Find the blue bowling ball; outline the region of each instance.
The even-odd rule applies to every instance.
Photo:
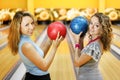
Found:
[[[70,25],[70,29],[71,29],[73,33],[78,34],[82,31],[83,32],[82,36],[87,32],[88,24],[88,23],[87,19],[81,16],[77,16],[79,17],[75,17],[72,21],[71,19]]]

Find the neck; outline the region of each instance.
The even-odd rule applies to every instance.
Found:
[[[90,43],[100,39],[100,36],[94,36],[96,37],[92,37],[92,38],[89,42],[88,44],[90,44]]]
[[[99,37],[101,36],[93,36],[95,37],[92,36],[91,40],[93,40]]]

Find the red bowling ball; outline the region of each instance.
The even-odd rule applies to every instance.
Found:
[[[66,31],[66,26],[62,23],[58,21],[57,21],[55,22],[54,22],[48,25],[47,33],[48,37],[52,40],[55,40],[57,36],[58,32],[60,32],[60,37],[61,35],[64,39],[65,38],[67,30]]]

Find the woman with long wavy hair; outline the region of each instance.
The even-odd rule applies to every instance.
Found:
[[[88,31],[84,37],[80,37],[80,36],[82,33],[82,31],[79,35],[75,35],[75,42],[76,40],[75,49],[75,55],[74,62],[75,66],[79,67],[79,69],[77,77],[78,80],[103,80],[103,78],[99,70],[98,65],[102,55],[104,52],[110,50],[110,46],[112,39],[112,33],[111,22],[108,16],[107,16],[102,13],[97,13],[95,14],[91,17],[89,27],[88,26]],[[88,37],[89,39],[89,40],[87,45],[83,47],[84,43],[85,37]]]

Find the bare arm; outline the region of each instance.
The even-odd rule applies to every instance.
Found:
[[[75,54],[74,65],[77,67],[79,67],[83,65],[92,59],[92,57],[86,54],[81,54],[80,57],[78,53],[82,52],[81,51],[80,49],[76,48],[75,49]]]
[[[54,41],[53,42],[51,51],[47,54],[45,58],[42,58],[32,45],[29,43],[27,43],[23,44],[22,49],[23,54],[32,62],[34,63],[32,64],[34,64],[39,68],[44,71],[48,70],[49,67],[52,62],[55,55],[57,49],[62,39],[61,36],[58,40],[58,38]]]
[[[85,35],[84,37],[81,37],[79,36],[83,33],[79,33],[81,34],[75,36],[77,37],[74,39],[76,39],[75,42],[80,44],[80,48],[75,48],[75,52],[74,61],[74,65],[77,67],[79,67],[85,64],[90,60],[92,59],[92,57],[86,54],[81,54],[81,50],[83,49],[84,45],[83,46],[84,40]]]
[[[45,57],[50,48],[52,44],[52,40],[50,40],[47,36],[45,40],[40,46],[40,47],[43,51],[44,53],[44,57]]]

